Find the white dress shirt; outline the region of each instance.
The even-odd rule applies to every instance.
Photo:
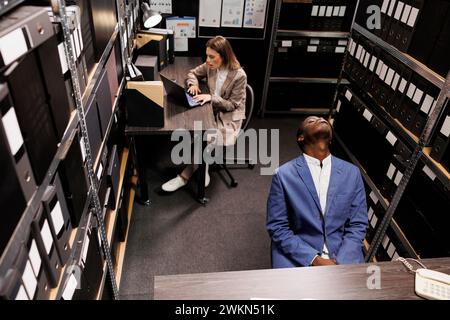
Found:
[[[221,97],[221,90],[226,79],[228,74],[228,70],[226,69],[219,69],[217,73],[217,77],[216,82],[214,95]]]
[[[326,205],[327,201],[327,195],[331,173],[331,154],[321,161],[306,154],[303,154],[311,174],[320,203],[322,215],[325,216]],[[325,242],[322,253],[320,257],[328,259],[329,257],[329,252]]]

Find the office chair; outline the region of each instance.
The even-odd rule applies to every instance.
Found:
[[[245,112],[246,118],[242,124],[241,131],[236,140],[242,135],[247,128],[252,116],[254,105],[254,94],[253,90],[251,86],[247,84],[246,89],[246,105]],[[232,187],[237,187],[238,183],[233,176],[230,171],[226,164],[227,160],[231,159],[224,159],[224,163],[219,165],[220,168],[223,169],[231,181],[229,185]],[[251,163],[253,159],[247,158],[232,158],[233,161],[243,161],[248,167],[253,170],[254,164]]]

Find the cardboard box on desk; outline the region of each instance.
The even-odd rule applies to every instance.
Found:
[[[162,81],[131,81],[127,83],[127,87],[125,91],[125,99],[127,115],[127,126],[146,127],[164,127],[164,91]]]
[[[158,57],[158,69],[159,71],[166,67],[168,63],[167,52],[167,43],[163,35],[159,35],[143,33],[138,33],[136,37],[136,43],[137,53],[140,55],[150,55]]]

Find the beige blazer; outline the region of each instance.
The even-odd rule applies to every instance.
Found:
[[[223,145],[231,145],[235,143],[245,117],[246,92],[247,78],[246,74],[242,68],[235,70],[230,70],[222,87],[220,96],[214,95],[217,77],[217,70],[211,69],[205,63],[189,71],[186,82],[186,86],[199,85],[199,80],[207,78],[208,89],[212,97],[211,103],[213,108],[218,128],[221,132],[224,138]]]

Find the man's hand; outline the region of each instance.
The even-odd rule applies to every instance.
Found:
[[[319,256],[318,256],[313,260],[312,265],[313,266],[320,266],[333,265],[337,265],[336,260],[334,259],[326,259]]]
[[[207,102],[211,101],[211,99],[212,99],[210,94],[201,94],[193,97],[194,100],[202,105]]]
[[[199,87],[194,85],[190,86],[187,90],[187,92],[194,96],[199,94],[200,92],[201,94],[201,91]]]

